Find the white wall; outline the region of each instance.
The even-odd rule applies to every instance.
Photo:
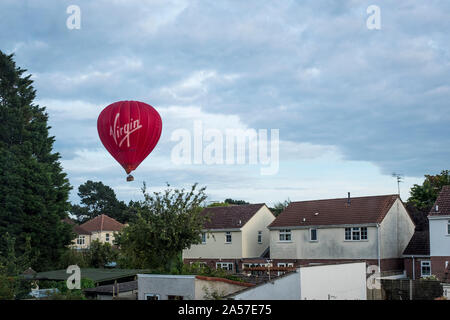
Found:
[[[156,294],[160,295],[160,300],[167,300],[169,295],[183,296],[185,300],[191,300],[195,299],[195,275],[168,275],[146,274],[137,274],[138,288],[138,300],[145,300],[145,294]]]
[[[302,267],[299,269],[301,288],[301,300],[308,300],[367,300],[366,269],[366,263],[354,263],[316,266]]]
[[[394,258],[398,258],[402,257],[403,252],[408,244],[414,233],[415,226],[403,205],[399,199],[397,199],[389,210],[384,219],[380,225],[381,245],[381,259]]]
[[[309,229],[292,229],[292,242],[279,242],[279,230],[272,230],[270,235],[271,259],[377,259],[377,231],[376,227],[368,227],[368,240],[364,241],[345,241],[345,227],[331,227],[327,228],[317,228],[318,241],[314,242],[309,241]]]
[[[268,282],[262,285],[252,287],[234,295],[234,300],[299,300],[301,296],[300,295],[300,280],[299,273],[297,272],[295,273],[289,274],[272,282]]]
[[[366,265],[363,261],[359,263],[352,263],[329,265],[318,265],[298,268],[295,273],[288,274],[282,277],[258,286],[246,289],[232,296],[236,300],[337,300],[367,300]]]
[[[450,256],[450,236],[447,232],[448,221],[450,220],[450,216],[446,217],[429,217],[430,244],[430,256]]]
[[[275,220],[275,217],[268,208],[264,204],[258,211],[242,228],[243,245],[242,254],[242,258],[251,258],[260,257],[263,252],[269,247],[270,243],[270,233],[267,226]],[[262,243],[258,243],[257,239],[258,231],[262,231]]]
[[[225,243],[225,231],[221,231],[219,232],[215,232],[207,233],[206,243],[202,244],[192,245],[190,249],[183,250],[183,258],[193,258],[232,259],[242,258],[242,231],[231,231],[232,239],[232,243]]]

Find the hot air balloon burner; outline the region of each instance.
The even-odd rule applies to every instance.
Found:
[[[134,177],[132,175],[128,175],[126,180],[129,182],[134,181]]]

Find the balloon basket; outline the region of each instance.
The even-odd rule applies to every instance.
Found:
[[[134,181],[134,177],[132,175],[128,175],[126,181],[127,179],[127,183],[128,182]]]

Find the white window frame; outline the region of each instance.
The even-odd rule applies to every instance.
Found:
[[[309,230],[309,241],[312,242],[318,242],[318,229],[316,228],[312,228],[310,229]],[[314,240],[312,237],[312,233],[314,229],[315,231],[316,238]]]
[[[429,260],[422,260],[420,265],[421,269],[421,277],[427,277],[432,275],[431,268],[431,261]],[[424,274],[423,272],[423,268],[425,267],[429,267],[429,274]],[[426,265],[426,266],[423,265],[427,264]]]
[[[110,235],[111,234],[107,233],[105,235],[105,241],[109,243],[110,241]]]
[[[85,235],[79,235],[77,238],[77,245],[85,245]]]
[[[160,295],[159,294],[149,293],[145,293],[144,296],[144,300],[150,300],[146,298],[151,297],[156,297],[158,298],[153,300],[161,300],[160,297]]]
[[[291,229],[280,229],[279,232],[279,241],[282,242],[292,242],[292,234]],[[286,238],[290,237],[289,238],[289,239]]]
[[[230,232],[225,232],[225,243],[230,244],[232,243],[232,233]],[[228,235],[229,237],[229,242],[228,239]]]
[[[227,271],[233,271],[234,267],[233,264],[235,263],[231,262],[216,262],[216,268],[217,270],[220,269]],[[224,266],[228,266],[226,267],[224,269]],[[231,269],[230,267],[231,265]]]
[[[207,240],[206,233],[206,232],[202,232],[202,244],[206,244],[206,238]]]
[[[258,244],[262,244],[262,238],[263,236],[262,231],[258,231],[257,234],[257,240]]]
[[[344,240],[347,241],[351,241],[355,242],[362,241],[368,241],[368,228],[366,227],[346,227],[344,230]],[[365,229],[365,237],[363,240],[363,229]],[[346,236],[348,235],[347,231],[350,230],[350,235],[349,233],[350,239]],[[354,239],[357,237],[359,239]]]

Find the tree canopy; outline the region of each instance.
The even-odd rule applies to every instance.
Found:
[[[113,218],[122,223],[127,223],[130,219],[128,207],[124,202],[118,200],[114,191],[111,187],[105,185],[101,182],[96,182],[89,180],[78,187],[78,195],[81,200],[81,205],[72,205],[70,212],[77,217],[77,220],[82,223],[99,215],[105,214],[112,218]]]
[[[117,235],[116,241],[120,248],[122,258],[119,262],[121,267],[158,269],[169,272],[180,260],[180,255],[183,249],[189,248],[193,244],[201,243],[201,232],[207,217],[200,214],[206,199],[205,188],[198,189],[195,183],[190,190],[168,188],[163,192],[147,193],[144,184],[143,192],[145,200],[140,202],[136,221],[132,222]]]
[[[418,230],[421,230],[427,227],[427,217],[443,186],[450,185],[450,174],[449,170],[443,170],[440,174],[432,175],[425,175],[425,181],[420,185],[414,184],[410,191],[410,197],[407,202],[407,208],[412,216]]]
[[[37,270],[42,270],[58,260],[65,248],[71,241],[72,234],[68,225],[62,223],[62,219],[66,217],[69,206],[68,198],[70,189],[69,182],[59,162],[60,155],[53,151],[54,137],[49,136],[48,115],[45,111],[45,107],[41,107],[33,103],[35,96],[35,91],[32,86],[31,75],[25,75],[26,70],[17,67],[13,59],[13,55],[7,55],[0,51],[0,234],[8,233],[14,240],[15,252],[20,255],[26,251],[27,240],[38,255],[32,267]],[[7,252],[6,245],[2,242],[0,246],[0,252]]]

